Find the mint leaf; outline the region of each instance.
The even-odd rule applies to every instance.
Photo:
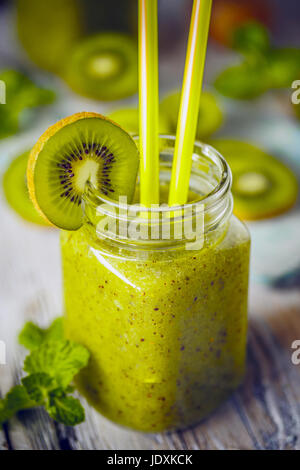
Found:
[[[50,416],[51,417],[58,422],[64,424],[68,426],[74,426],[84,421],[85,419],[85,413],[83,408],[79,400],[71,396],[61,395],[63,396],[57,396],[55,395],[50,397],[50,403],[47,409]]]
[[[51,325],[46,331],[46,341],[59,340],[64,340],[64,336],[63,319],[61,316],[53,321]]]
[[[33,323],[31,322],[27,322],[29,323],[26,323],[23,329],[20,333],[18,339],[20,344],[21,344],[27,348],[28,350],[32,350],[36,348],[42,344],[44,340],[45,334],[44,330],[43,330]]]
[[[270,49],[271,45],[269,33],[265,26],[259,23],[255,22],[250,22],[236,29],[233,34],[233,48],[238,51],[245,55],[252,56],[258,56],[265,55]]]
[[[225,96],[236,99],[251,99],[257,97],[270,89],[277,88],[290,88],[292,82],[300,76],[300,49],[292,48],[286,48],[280,49],[272,46],[271,39],[268,31],[262,24],[255,22],[250,22],[236,29],[233,35],[232,48],[244,55],[244,62],[240,65],[231,67],[223,71],[217,78],[215,82],[215,86],[218,91]]]
[[[30,108],[47,105],[53,102],[55,98],[54,92],[46,89],[39,88],[32,80],[22,73],[16,70],[11,70],[9,69],[0,71],[0,79],[6,84],[6,105],[0,107],[0,117],[1,123],[0,134],[0,138],[4,138],[17,133],[22,125],[22,113]]]
[[[268,72],[270,76],[272,87],[277,88],[290,88],[293,81],[300,77],[300,49],[273,49],[268,58]]]
[[[0,120],[1,124],[0,131],[0,139],[5,138],[18,132],[19,127],[19,123],[18,114],[12,109],[7,109],[7,105],[0,105]]]
[[[81,369],[87,365],[89,358],[89,353],[83,346],[69,341],[48,341],[50,342],[43,343],[41,347],[32,351],[32,352],[25,360],[24,369],[28,374],[33,374],[42,372],[48,374],[56,380],[58,386],[65,388],[70,384],[74,377]]]
[[[215,82],[215,86],[218,91],[225,96],[236,99],[252,99],[257,97],[264,93],[269,87],[270,83],[268,74],[265,67],[252,65],[245,63],[240,65],[231,67],[223,71],[217,78]]]
[[[6,86],[6,106],[11,107],[19,112],[26,108],[35,107],[52,103],[55,97],[54,92],[46,89],[40,88],[27,76],[17,70],[9,69],[5,69],[0,72],[0,80],[4,81]]]
[[[48,397],[50,392],[56,388],[56,383],[54,379],[45,373],[35,373],[37,374],[32,374],[22,379],[22,383],[24,386],[30,399],[34,401],[39,405],[43,405],[48,402]]]
[[[16,412],[22,409],[30,408],[33,404],[28,395],[25,388],[21,385],[17,385],[10,390],[6,396],[5,400],[6,402],[6,408],[10,410],[14,410],[14,412]]]
[[[10,419],[18,412],[25,409],[31,408],[36,405],[30,398],[25,388],[21,385],[17,385],[10,390],[4,399],[0,401],[0,424],[4,423]]]
[[[26,323],[19,335],[19,343],[31,351],[42,345],[44,342],[54,340],[63,340],[64,336],[63,331],[63,319],[60,317],[53,321],[53,322],[48,329],[43,329],[31,322]]]

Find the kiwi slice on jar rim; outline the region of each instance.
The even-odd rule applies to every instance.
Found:
[[[71,116],[58,122],[44,133],[34,147],[30,155],[27,172],[28,185],[31,198],[39,212],[52,224],[60,228],[68,230],[76,230],[80,228],[83,222],[82,199],[89,182],[96,192],[106,198],[117,200],[121,196],[126,196],[129,204],[133,201],[139,164],[139,153],[136,145],[132,137],[116,124],[99,114],[82,112]]]
[[[297,179],[293,172],[283,163],[254,145],[249,144],[245,142],[229,139],[217,139],[209,143],[220,152],[227,161],[232,171],[233,177],[232,191],[234,198],[234,213],[243,220],[256,220],[268,218],[279,215],[285,212],[293,206],[297,199],[298,193],[298,184]]]
[[[29,196],[27,185],[26,172],[30,151],[26,151],[14,159],[10,164],[4,174],[2,184],[3,182],[3,189],[6,200],[10,207],[20,216],[27,221],[40,225],[48,225],[44,218],[41,217],[32,203]]]
[[[109,114],[108,118],[118,123],[122,128],[128,132],[133,135],[139,135],[139,110],[136,108],[121,108],[123,109],[116,110]],[[172,132],[169,123],[168,119],[162,114],[159,119],[159,134],[166,135]]]
[[[196,137],[197,139],[201,140],[205,139],[219,129],[223,122],[223,114],[215,96],[209,92],[204,92],[201,97],[198,122],[197,126]],[[168,121],[170,130],[171,133],[176,134],[181,95],[179,91],[166,96],[160,103],[160,114]]]
[[[136,93],[138,88],[138,63],[137,44],[135,40],[126,34],[118,33],[102,33],[87,38],[83,40],[75,47],[66,64],[64,77],[69,86],[76,92],[89,98],[106,101],[121,99],[132,95]]]

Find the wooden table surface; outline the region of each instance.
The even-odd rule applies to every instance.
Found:
[[[210,418],[191,429],[181,432],[151,435],[129,431],[116,426],[104,419],[85,404],[87,418],[85,423],[73,429],[56,424],[41,410],[29,411],[11,421],[0,434],[0,449],[109,449],[116,450],[151,449],[155,450],[176,449],[300,449],[300,367],[291,363],[291,343],[300,337],[300,290],[273,290],[257,285],[250,285],[250,319],[247,374],[243,386],[220,408]],[[2,397],[20,378],[22,361],[26,352],[17,343],[17,334],[26,320],[32,320],[44,326],[61,313],[61,276],[58,231],[28,225],[11,212],[4,202],[0,201],[1,232],[0,249],[1,268],[0,275],[0,297],[1,301],[0,338],[7,346],[7,365],[0,365],[0,393]]]

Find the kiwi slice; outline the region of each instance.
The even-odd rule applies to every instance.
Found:
[[[69,51],[78,40],[81,35],[82,25],[82,16],[79,0],[50,0],[52,2],[36,0],[17,0],[17,25],[18,35],[21,42],[30,59],[38,66],[49,71],[56,72],[60,70]]]
[[[36,207],[45,218],[57,227],[68,230],[75,230],[81,227],[83,220],[83,213],[81,205],[83,195],[86,190],[87,182],[90,182],[97,192],[110,199],[118,200],[119,196],[127,196],[129,203],[133,200],[139,163],[139,156],[137,147],[133,139],[116,124],[100,115],[95,113],[79,113],[64,119],[48,129],[41,137],[33,149],[29,158],[27,174],[30,195]]]
[[[220,127],[223,121],[223,114],[214,95],[208,92],[203,92],[201,99],[196,138],[200,140],[206,139]],[[179,109],[180,105],[180,92],[175,92],[163,99],[160,106],[161,116],[164,116],[169,123],[170,131],[174,134],[176,133]]]
[[[8,204],[13,209],[24,219],[30,222],[42,225],[47,225],[46,221],[41,217],[33,205],[29,197],[26,178],[26,170],[30,151],[26,151],[14,159],[6,171],[3,177],[3,188],[5,197]]]
[[[124,129],[128,132],[133,135],[139,135],[139,110],[136,108],[124,108],[112,112],[108,117],[112,120],[116,122]],[[170,127],[168,119],[163,115],[161,115],[159,121],[159,130],[160,134],[165,135],[170,133],[173,131]]]
[[[226,159],[232,171],[233,177],[233,182],[232,191],[234,198],[234,211],[237,216],[245,220],[255,220],[267,218],[275,216],[285,212],[293,206],[297,199],[298,191],[298,185],[297,180],[293,172],[284,164],[259,148],[248,143],[229,139],[219,139],[210,142],[212,146],[218,150]]]
[[[136,93],[138,88],[137,44],[135,40],[125,34],[117,33],[101,33],[82,40],[72,53],[66,65],[65,79],[71,88],[76,92],[87,97],[100,100],[114,100],[127,97]]]

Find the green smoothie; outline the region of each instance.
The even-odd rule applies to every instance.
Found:
[[[250,244],[247,229],[236,218],[232,217],[223,230],[222,236],[207,243],[200,251],[175,250],[156,253],[150,251],[142,256],[125,253],[114,247],[107,248],[102,241],[93,238],[85,226],[78,232],[61,232],[66,316],[65,327],[69,338],[86,346],[91,353],[90,365],[76,378],[79,390],[98,411],[117,423],[137,429],[150,432],[185,427],[197,422],[218,406],[241,381],[244,373],[247,325],[247,306],[249,251]]]

